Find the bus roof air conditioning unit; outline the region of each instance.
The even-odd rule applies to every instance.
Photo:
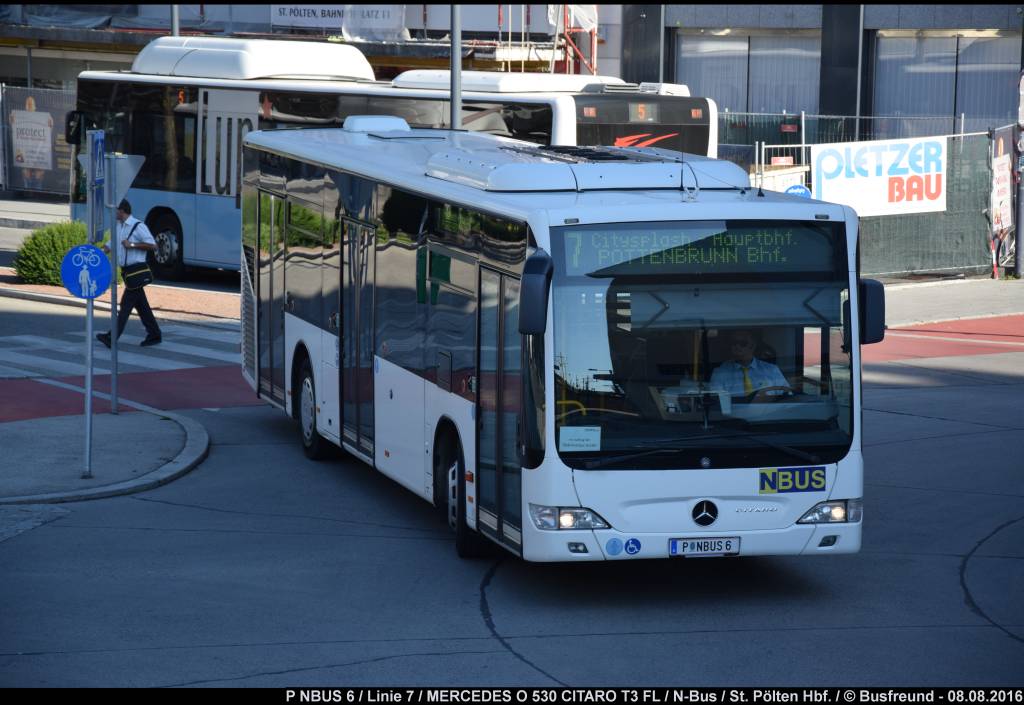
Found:
[[[262,78],[282,77],[327,80],[375,81],[372,67],[359,49],[346,45],[317,42],[239,39],[214,37],[172,37],[159,37],[147,44],[136,57],[132,66],[132,73],[153,75],[246,80]]]
[[[687,97],[691,95],[689,88],[683,84],[648,82],[642,82],[639,86],[639,93],[661,95],[678,96]]]
[[[482,71],[462,71],[462,90],[499,93],[576,92],[584,92],[590,90],[600,90],[601,86],[626,85],[620,78],[606,76]],[[394,88],[448,90],[450,86],[450,71],[438,69],[418,69],[403,72],[392,81]]]
[[[350,132],[379,133],[398,132],[408,132],[412,131],[405,119],[396,116],[376,115],[349,115],[343,123],[343,130]]]

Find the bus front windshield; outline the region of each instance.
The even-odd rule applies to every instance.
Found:
[[[712,468],[808,465],[838,461],[850,449],[853,424],[849,284],[844,226],[831,222],[727,220],[587,225],[551,229],[555,268],[552,294],[555,392],[556,446],[561,459],[573,468]]]

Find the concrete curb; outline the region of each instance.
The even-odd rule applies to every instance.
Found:
[[[926,288],[939,286],[958,285],[981,283],[989,283],[995,281],[1013,281],[1005,279],[996,280],[986,277],[978,277],[976,278],[954,279],[934,281],[917,282],[913,282],[894,284],[885,284],[884,286],[887,291],[891,291],[909,289]]]
[[[56,295],[30,291],[26,291],[4,287],[0,287],[0,297],[13,298],[55,304],[70,306],[81,308],[86,308],[87,304],[85,300],[73,297]],[[104,310],[109,312],[111,307],[109,303],[95,299],[94,302],[94,309]]]
[[[886,323],[886,329],[894,329],[909,326],[925,325],[929,324],[946,323],[964,320],[976,320],[990,318],[995,318],[1024,315],[1024,310],[1012,312],[989,314],[982,314],[966,316],[956,316],[939,319],[919,320],[907,322]]]
[[[135,479],[89,489],[0,498],[0,505],[59,503],[99,499],[135,493],[152,489],[168,483],[184,475],[196,467],[207,457],[209,450],[209,435],[201,424],[190,418],[121,399],[121,403],[137,408],[141,411],[170,419],[180,425],[186,434],[185,445],[177,456],[162,466]]]
[[[5,227],[19,229],[35,230],[54,223],[67,221],[63,219],[51,221],[35,221],[12,218],[0,217],[0,227]]]

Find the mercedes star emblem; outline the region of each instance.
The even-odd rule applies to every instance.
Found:
[[[693,519],[699,526],[708,526],[716,520],[718,513],[718,509],[713,502],[706,500],[702,500],[696,504],[692,512]]]

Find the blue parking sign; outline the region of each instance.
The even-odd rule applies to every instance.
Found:
[[[105,254],[98,248],[92,245],[79,245],[70,250],[63,259],[61,267],[61,278],[66,289],[76,297],[87,299],[93,299],[103,294],[111,284],[112,273],[110,262]]]

